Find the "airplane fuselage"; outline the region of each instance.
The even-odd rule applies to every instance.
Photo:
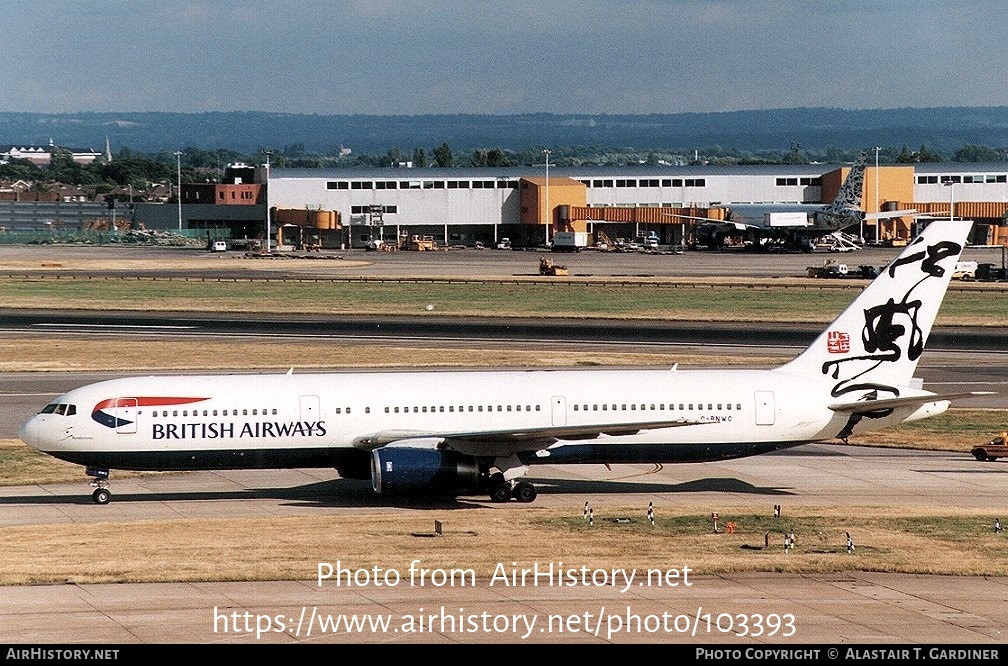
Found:
[[[368,456],[367,439],[374,433],[424,433],[426,446],[436,447],[438,433],[549,428],[598,424],[614,425],[682,419],[700,424],[558,441],[522,458],[524,462],[671,462],[717,460],[742,456],[836,436],[846,421],[795,377],[773,370],[588,369],[584,370],[458,371],[139,377],[111,380],[70,391],[52,404],[72,407],[37,415],[23,428],[22,439],[49,454],[85,466],[137,470],[175,470],[246,468],[344,467],[357,465]]]

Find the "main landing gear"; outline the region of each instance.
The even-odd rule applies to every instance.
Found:
[[[86,473],[92,480],[89,485],[95,488],[92,494],[92,499],[95,504],[103,505],[108,504],[111,499],[111,493],[108,487],[109,470],[101,468],[87,468]]]
[[[518,502],[529,503],[535,500],[537,496],[537,492],[533,484],[524,480],[515,482],[505,480],[503,474],[497,473],[490,478],[490,487],[489,496],[491,500],[496,503],[504,503],[513,498]]]

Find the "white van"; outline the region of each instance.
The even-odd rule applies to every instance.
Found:
[[[954,267],[952,278],[965,281],[974,280],[976,276],[976,271],[979,264],[975,261],[959,261]]]
[[[224,252],[228,249],[225,241],[214,241],[211,247],[211,252]]]

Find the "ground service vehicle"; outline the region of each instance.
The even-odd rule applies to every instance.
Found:
[[[994,461],[1001,457],[1008,457],[1008,433],[1002,432],[1000,436],[991,440],[985,444],[979,445],[971,449],[971,454],[979,461]]]

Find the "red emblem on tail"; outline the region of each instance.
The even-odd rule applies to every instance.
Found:
[[[829,331],[827,337],[827,352],[837,354],[850,352],[850,338],[849,333],[837,331]]]

